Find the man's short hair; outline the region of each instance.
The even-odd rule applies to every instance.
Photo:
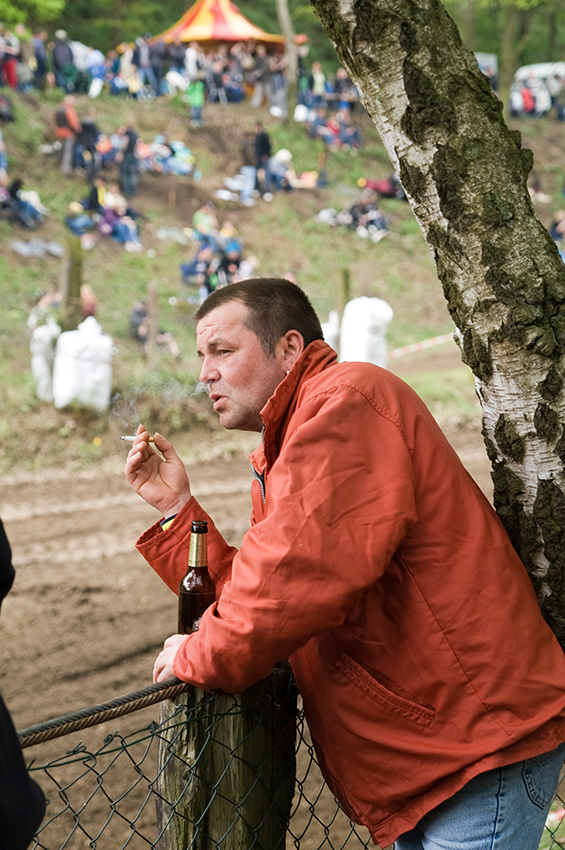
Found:
[[[216,290],[205,300],[196,313],[195,317],[198,322],[216,308],[232,301],[239,301],[249,310],[249,318],[246,325],[258,338],[264,351],[269,355],[274,355],[276,346],[280,339],[290,330],[297,330],[304,339],[305,346],[318,339],[323,340],[323,334],[319,319],[309,299],[301,288],[287,280],[274,278],[258,278],[238,282]]]

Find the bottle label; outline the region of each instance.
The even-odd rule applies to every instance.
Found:
[[[196,631],[199,629],[201,621],[201,617],[199,617],[194,620],[192,624],[192,631]]]

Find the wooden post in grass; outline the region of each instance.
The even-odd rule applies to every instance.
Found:
[[[184,850],[189,846],[198,850],[245,850],[255,847],[283,850],[294,791],[295,777],[296,690],[288,664],[276,668],[263,680],[237,696],[211,694],[192,688],[173,700],[162,703],[160,720],[159,769],[156,791],[158,850]]]
[[[351,299],[351,292],[350,267],[342,267],[341,285],[339,310],[340,322],[346,305]]]
[[[70,234],[67,238],[68,252],[68,261],[63,288],[63,300],[61,314],[61,327],[63,331],[75,330],[82,319],[80,293],[83,280],[83,250],[80,236]]]

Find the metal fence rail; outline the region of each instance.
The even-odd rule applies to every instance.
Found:
[[[323,782],[302,711],[295,715],[296,693],[277,697],[275,723],[281,723],[291,713],[297,729],[293,751],[284,754],[289,767],[273,779],[273,762],[267,754],[259,766],[249,763],[249,744],[258,739],[263,749],[273,733],[272,723],[264,723],[264,697],[255,704],[242,705],[238,698],[201,693],[197,702],[188,700],[159,713],[156,703],[192,689],[175,679],[169,681],[19,732],[20,740],[31,760],[29,769],[44,790],[48,802],[46,815],[32,846],[44,850],[119,850],[145,848],[173,850],[181,846],[187,850],[274,850],[294,847],[298,850],[354,850],[373,846],[366,829],[350,823]],[[540,848],[551,850],[565,847],[564,802],[560,795],[552,806]],[[275,844],[265,825],[271,816],[284,818],[282,842]],[[177,794],[171,795],[171,784],[164,781],[164,771],[170,771],[172,759],[176,764],[174,772],[181,782]],[[269,806],[257,811],[255,793],[270,782]],[[282,803],[289,778],[295,778],[289,821]],[[226,718],[240,740],[226,737]],[[218,801],[222,806],[221,824],[212,814]],[[177,743],[182,738],[185,755],[179,760]],[[194,815],[187,815],[186,799],[192,799]],[[123,716],[118,732],[114,720]],[[246,787],[243,796],[234,788]]]

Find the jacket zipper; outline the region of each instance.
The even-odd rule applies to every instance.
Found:
[[[256,471],[252,464],[251,466],[252,472],[255,478],[259,483],[261,488],[262,500],[263,506],[265,506],[266,497],[265,486],[264,473],[260,473]]]

